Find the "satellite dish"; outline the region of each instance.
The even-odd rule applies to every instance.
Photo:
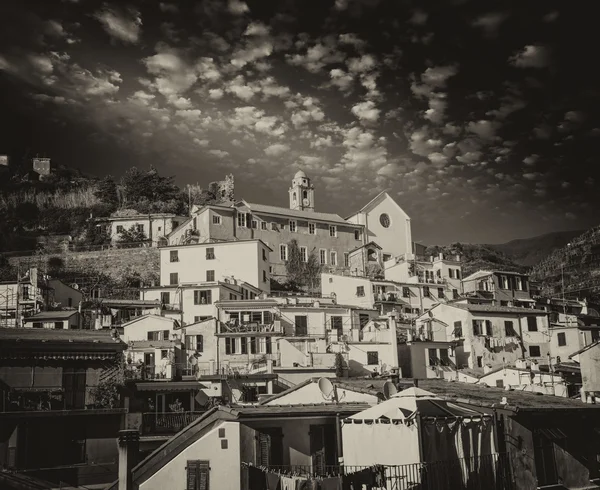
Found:
[[[79,290],[79,285],[77,283],[73,283],[72,285],[71,283],[71,288],[75,290]]]
[[[386,400],[395,395],[398,391],[397,387],[390,381],[386,381],[383,387],[383,393],[384,397]]]
[[[328,378],[324,377],[320,378],[318,382],[318,386],[321,392],[326,399],[332,398],[332,395],[334,395],[334,387],[332,383]]]

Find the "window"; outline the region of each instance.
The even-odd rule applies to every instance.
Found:
[[[210,480],[209,474],[210,472],[210,462],[202,460],[187,460],[186,471],[186,490],[209,490],[210,486],[209,484]]]
[[[364,297],[365,295],[364,286],[358,286],[356,289],[356,295],[360,297]]]
[[[297,230],[297,225],[296,221],[292,220],[289,220],[289,228],[290,232],[296,232]]]
[[[500,285],[501,289],[509,289],[509,284],[508,277],[506,276],[500,276]]]
[[[194,323],[202,322],[203,321],[207,320],[211,318],[210,316],[194,316]]]
[[[337,237],[337,227],[334,225],[330,225],[329,228],[329,235],[332,237]]]
[[[489,336],[493,336],[493,326],[491,321],[489,320],[485,320],[486,331],[486,335]]]
[[[482,366],[483,368],[483,360],[482,356],[477,356],[477,361],[476,359],[477,365],[477,367],[481,368]]]
[[[143,233],[144,229],[144,225],[142,224],[137,224],[136,226],[136,230],[139,232]]]
[[[215,281],[215,271],[213,270],[207,270],[206,273],[206,280],[207,282],[211,282]]]
[[[337,252],[335,251],[331,251],[330,254],[330,264],[333,266],[337,266]]]
[[[405,298],[410,298],[410,288],[408,287],[403,287],[402,290],[402,297]]]
[[[338,339],[343,333],[343,317],[341,316],[332,316],[331,319],[331,330],[335,330],[338,334]]]
[[[225,353],[228,354],[235,354],[236,352],[236,339],[234,338],[226,337],[225,340]]]
[[[280,247],[280,258],[282,261],[286,261],[287,259],[287,255],[288,249],[287,245],[283,244],[281,244]]]
[[[203,335],[190,335],[185,337],[185,344],[186,350],[192,351],[203,352]]]
[[[453,299],[457,299],[459,298],[459,294],[457,289],[453,289],[452,291]]]
[[[528,331],[538,331],[537,322],[537,318],[534,316],[528,316],[527,319],[527,323]]]
[[[323,249],[320,249],[319,254],[320,263],[321,265],[325,265],[327,262],[327,251]]]
[[[261,230],[266,231],[267,229],[267,222],[263,221],[261,221]]]
[[[212,304],[212,291],[210,290],[202,291],[204,290],[195,290],[194,293],[194,304],[196,305],[207,304]]]
[[[256,340],[258,340],[254,337],[251,337],[250,340],[250,353],[252,354],[256,354],[257,350],[257,345]]]
[[[392,257],[391,254],[383,254],[383,262],[387,262],[387,261],[391,260]]]
[[[214,260],[215,258],[214,247],[210,247],[206,248],[206,260]]]
[[[252,229],[257,229],[258,227],[258,222],[257,220],[253,220],[252,219],[251,224]]]
[[[566,333],[562,332],[560,333],[558,333],[557,336],[558,346],[565,346],[567,345],[566,338]]]
[[[277,227],[276,223],[273,223],[272,221],[271,226],[271,230],[273,231],[277,231]]]
[[[506,321],[504,322],[505,328],[505,336],[510,337],[516,336],[516,332],[514,330],[513,322],[511,321]]]
[[[541,351],[540,346],[529,345],[529,353],[530,357],[541,357]]]
[[[308,260],[307,247],[302,246],[300,247],[300,251],[301,261],[303,262],[307,262]]]
[[[463,335],[462,329],[462,325],[461,321],[456,321],[455,323],[454,321],[454,326],[453,335],[456,337],[462,337]]]
[[[121,225],[117,225],[116,230],[117,233],[119,234],[123,232],[124,231],[124,227]]]
[[[379,364],[378,359],[378,352],[376,351],[367,351],[367,364],[370,365],[377,365]]]
[[[161,302],[163,305],[167,305],[170,304],[170,292],[161,292]]]
[[[61,321],[56,321],[58,322],[54,322],[54,328],[57,329],[63,329],[64,323]]]
[[[314,235],[316,235],[316,224],[312,222],[309,222],[308,225],[309,234]]]
[[[423,289],[423,293],[424,297],[428,297],[430,294],[430,290],[428,286],[424,286]]]
[[[363,328],[369,321],[369,315],[367,314],[359,314],[359,324],[360,328]]]
[[[241,342],[241,354],[247,354],[248,348],[248,339],[244,337],[242,337],[240,338]]]
[[[170,285],[177,285],[179,281],[178,280],[178,273],[170,273]]]
[[[246,213],[238,213],[237,220],[238,227],[246,227]]]
[[[344,253],[344,265],[345,267],[349,267],[349,253]]]
[[[445,296],[444,295],[444,289],[442,288],[437,288],[438,296],[438,298],[442,298],[442,300]]]
[[[523,289],[522,285],[522,281],[521,277],[517,277],[519,276],[515,277],[515,289],[517,290],[521,290]]]
[[[355,240],[359,240],[361,239],[361,235],[360,230],[355,230],[354,233]]]
[[[267,274],[265,270],[263,270],[263,282],[267,282],[268,278],[267,279]]]
[[[221,220],[221,216],[215,215],[213,215],[212,219],[212,223],[216,225],[221,225],[222,221]]]
[[[454,278],[454,269],[449,268],[451,269],[448,270],[449,274],[449,278]]]
[[[263,261],[268,261],[268,259],[267,254],[265,249],[262,249],[262,255]]]
[[[473,329],[473,334],[477,336],[479,336],[483,335],[483,320],[474,320],[472,321]]]
[[[460,279],[461,277],[461,273],[460,269],[456,269],[455,272],[456,279]]]
[[[70,296],[68,299],[68,307],[72,307],[73,300]]]
[[[388,214],[384,213],[380,215],[380,222],[381,226],[385,228],[389,228],[391,222]]]
[[[179,262],[179,251],[177,250],[171,250],[171,252],[169,252],[169,257],[171,262]]]

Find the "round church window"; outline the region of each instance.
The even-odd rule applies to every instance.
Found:
[[[384,213],[380,215],[380,223],[384,228],[388,228],[390,226],[391,222],[389,217],[388,214]]]

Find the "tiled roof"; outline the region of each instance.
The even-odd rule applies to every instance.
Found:
[[[543,310],[516,307],[502,306],[485,305],[477,304],[468,304],[452,303],[451,306],[462,309],[472,312],[491,313],[503,313],[526,314],[547,314],[547,312]]]
[[[112,332],[109,330],[90,330],[68,329],[51,329],[17,328],[0,328],[0,341],[29,342],[57,342],[72,343],[115,344],[122,341],[115,341],[112,337]]]
[[[287,208],[254,203],[250,203],[243,201],[250,209],[251,211],[259,213],[275,214],[285,216],[300,218],[309,221],[313,220],[318,221],[322,221],[343,224],[349,226],[361,227],[361,225],[356,225],[348,222],[337,214],[331,213],[326,213],[311,211],[294,210]]]
[[[24,319],[24,322],[33,322],[47,320],[64,320],[68,319],[79,312],[76,310],[62,310],[60,311],[47,311],[41,312],[31,316]]]
[[[503,397],[506,397],[508,403],[504,408],[515,411],[537,410],[541,411],[561,409],[593,409],[600,410],[600,406],[596,405],[586,404],[577,399],[573,399],[549,395],[543,395],[520,391],[508,391],[500,388],[486,387],[476,384],[457,382],[450,382],[443,380],[430,379],[426,380],[419,380],[419,387],[434,393],[439,396],[446,399],[464,403],[468,403],[477,406],[502,408],[501,402]]]
[[[175,346],[176,341],[168,340],[141,340],[139,341],[131,341],[130,344],[132,349],[139,348],[148,348],[163,349],[167,349]]]
[[[303,415],[313,415],[315,416],[340,413],[343,414],[353,414],[369,408],[369,404],[363,403],[324,403],[320,404],[276,405],[242,406],[231,407],[240,414],[240,418],[268,416],[279,415],[283,417]]]

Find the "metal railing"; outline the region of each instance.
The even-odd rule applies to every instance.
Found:
[[[483,456],[443,461],[397,465],[383,465],[385,486],[380,488],[390,490],[511,490],[515,487],[507,454],[492,454]],[[374,467],[372,466],[305,465],[285,466],[270,465],[267,470],[284,474],[294,474],[304,478],[335,476],[348,477],[353,473]],[[248,466],[242,464],[242,470]]]
[[[204,414],[206,412],[156,412],[152,413],[142,413],[142,434],[146,435],[155,434],[174,434],[180,431],[195,420]]]
[[[101,402],[96,399],[96,386],[87,386],[76,390],[72,390],[56,386],[58,387],[34,388],[13,388],[0,393],[0,412],[16,412],[66,410],[77,410],[101,408],[111,408],[103,406]],[[114,401],[119,405],[118,399]]]

